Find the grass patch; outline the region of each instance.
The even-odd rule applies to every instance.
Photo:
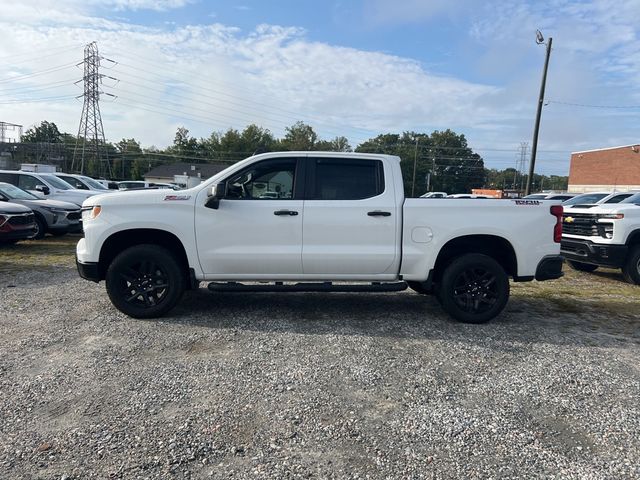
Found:
[[[75,268],[75,248],[80,236],[68,236],[54,237],[48,236],[40,240],[21,241],[13,245],[0,245],[0,275],[32,270],[45,271],[60,267]]]

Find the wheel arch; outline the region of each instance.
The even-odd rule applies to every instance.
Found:
[[[440,249],[434,265],[432,280],[438,282],[441,278],[443,272],[447,265],[455,258],[463,254],[470,253],[475,253],[487,255],[497,261],[509,276],[517,277],[517,258],[512,244],[506,239],[497,235],[483,234],[461,236],[450,240]]]
[[[629,234],[625,243],[628,246],[639,244],[640,244],[640,229],[636,229]]]
[[[177,236],[165,230],[149,228],[138,228],[122,230],[112,234],[104,241],[100,250],[99,263],[99,272],[100,280],[104,280],[106,276],[106,272],[110,264],[119,253],[130,247],[143,244],[149,244],[161,246],[173,253],[189,279],[189,261],[183,244]]]

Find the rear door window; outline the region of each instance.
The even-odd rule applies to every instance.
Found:
[[[385,190],[383,164],[381,160],[357,159],[325,158],[311,158],[308,181],[308,199],[319,200],[360,200],[374,197],[382,194]]]

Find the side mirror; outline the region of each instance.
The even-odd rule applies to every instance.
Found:
[[[36,185],[35,190],[44,194],[44,195],[48,195],[50,194],[50,190],[48,186],[42,185]]]
[[[208,198],[205,204],[205,207],[213,209],[219,209],[220,200],[225,197],[226,191],[226,183],[219,183],[211,186],[208,194]]]

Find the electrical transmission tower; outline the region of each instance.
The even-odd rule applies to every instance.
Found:
[[[101,60],[113,61],[100,56],[96,42],[91,42],[84,47],[84,61],[77,65],[84,64],[84,77],[75,84],[83,80],[84,88],[84,93],[76,98],[83,97],[83,106],[76,143],[74,150],[71,171],[78,171],[83,174],[91,159],[96,163],[97,171],[93,171],[103,177],[107,175],[111,178],[111,166],[105,146],[105,138],[99,105],[100,95],[106,95],[116,98],[112,94],[103,92],[100,88],[103,78],[117,79],[99,73],[100,64]]]
[[[517,179],[519,175],[520,178],[520,190],[522,191],[524,187],[524,176],[526,159],[528,147],[528,142],[521,142],[519,156],[516,161],[516,167],[514,173],[513,188],[516,189],[518,188],[517,183]]]

